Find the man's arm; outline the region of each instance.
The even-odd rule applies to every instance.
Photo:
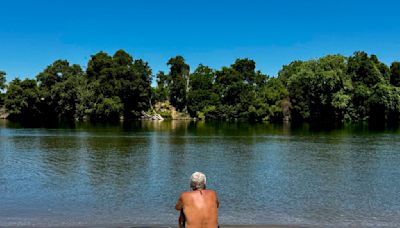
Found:
[[[181,195],[176,204],[175,209],[179,211],[183,209],[183,204],[182,195]]]

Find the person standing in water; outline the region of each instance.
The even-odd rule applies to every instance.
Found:
[[[195,228],[218,228],[218,211],[219,203],[216,192],[212,190],[206,190],[206,176],[200,172],[196,172],[191,175],[190,184],[192,191],[187,192],[183,192],[177,202],[175,208],[181,212],[179,219],[179,223],[180,227]]]

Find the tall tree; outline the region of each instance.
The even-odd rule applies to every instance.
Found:
[[[115,77],[114,66],[113,58],[106,53],[100,52],[91,57],[88,63],[86,74],[88,78],[89,83],[97,84],[100,86],[94,87],[96,96],[99,98],[102,96],[105,97],[111,97],[119,95],[120,86],[117,82]]]
[[[149,106],[151,95],[151,76],[152,72],[150,68],[147,63],[140,59],[134,61],[131,55],[123,50],[118,50],[113,57],[113,69],[114,75],[116,88],[115,89],[123,105],[123,115],[125,119],[135,118],[139,116],[141,111],[146,110]]]
[[[57,120],[72,120],[75,118],[77,99],[78,101],[78,94],[77,90],[80,81],[83,76],[83,72],[79,65],[70,65],[68,61],[64,60],[58,60],[47,67],[44,71],[38,74],[37,79],[39,86],[41,97],[41,108],[43,113],[49,121],[50,119]]]
[[[376,102],[376,99],[369,99],[376,94],[381,92],[383,87],[387,84],[389,80],[387,67],[385,67],[383,63],[379,62],[378,58],[374,55],[368,56],[368,54],[364,52],[355,52],[353,56],[349,57],[347,74],[351,77],[353,84],[352,102],[349,108],[352,121],[353,120],[363,120],[378,121],[385,116],[383,106]]]
[[[86,103],[87,111],[91,120],[100,120],[104,121],[109,120],[118,120],[123,110],[123,106],[119,97],[121,89],[121,83],[115,78],[121,76],[114,71],[115,63],[112,57],[102,51],[92,56],[88,63],[86,73],[88,80],[88,88],[92,89],[94,96],[89,99],[85,99]],[[123,59],[122,53],[120,53],[121,57],[119,58]],[[124,60],[121,60],[122,63]]]
[[[123,50],[119,50],[115,52],[112,58],[113,63],[111,67],[112,77],[106,79],[113,85],[113,90],[112,96],[118,96],[123,106],[123,117],[130,119],[133,115],[132,111],[136,108],[135,99],[135,94],[134,93],[136,88],[135,81],[137,77],[133,69],[133,57]],[[109,96],[105,95],[105,97],[110,98]]]
[[[240,101],[237,107],[237,111],[239,112],[239,117],[247,119],[254,121],[263,118],[266,114],[264,108],[265,104],[262,104],[260,99],[257,99],[257,96],[261,90],[266,84],[268,77],[260,72],[256,70],[256,64],[253,60],[246,58],[242,59],[237,59],[234,64],[231,65],[231,68],[238,72],[240,76],[241,81],[240,82],[241,86]]]
[[[155,96],[154,98],[156,102],[162,102],[167,101],[169,97],[168,96],[169,92],[168,91],[168,86],[169,82],[168,81],[168,77],[163,71],[159,71],[156,76],[157,87],[155,89],[154,94],[155,92]]]
[[[199,114],[196,112],[202,112],[203,114],[205,108],[209,106],[214,105],[218,102],[219,97],[213,90],[213,85],[215,78],[215,72],[210,68],[201,64],[197,68],[190,76],[190,81],[188,97],[188,111],[191,116],[196,116]]]
[[[140,59],[135,60],[132,68],[132,78],[127,82],[123,84],[122,89],[123,92],[121,98],[124,104],[124,117],[131,117],[129,116],[138,117],[141,111],[145,111],[149,108],[151,96],[151,77],[152,73],[151,69],[147,63]]]
[[[183,111],[187,111],[187,94],[189,87],[189,74],[190,68],[188,64],[186,64],[184,58],[181,56],[177,56],[168,60],[167,64],[170,68],[169,77],[169,84],[170,100],[171,104],[177,108],[177,110]]]

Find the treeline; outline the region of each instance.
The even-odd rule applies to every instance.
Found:
[[[238,59],[230,66],[216,70],[200,64],[195,70],[191,72],[183,57],[179,56],[170,59],[167,63],[170,72],[158,72],[154,79],[148,63],[140,59],[136,60],[123,50],[119,50],[113,56],[100,52],[92,56],[85,71],[78,65],[71,65],[67,60],[57,60],[37,75],[35,79],[15,79],[6,85],[4,72],[0,72],[0,88],[7,92],[1,95],[0,101],[9,114],[9,118],[17,120],[68,121],[89,119],[96,121],[109,121],[123,119],[138,119],[142,112],[154,112],[154,103],[169,103],[179,111],[201,119],[213,119],[281,122],[286,119],[296,122],[347,122],[370,121],[377,123],[398,123],[400,115],[400,62],[393,62],[390,67],[379,61],[377,57],[363,52],[355,52],[352,56],[330,55],[315,60],[303,61],[295,61],[282,67],[277,77],[270,77],[256,70],[256,63],[249,59]],[[152,88],[152,79],[156,80],[156,86]]]

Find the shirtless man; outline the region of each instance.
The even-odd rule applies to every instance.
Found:
[[[218,228],[218,210],[219,204],[216,192],[212,190],[206,190],[206,178],[204,174],[200,172],[196,172],[191,175],[190,186],[192,191],[182,193],[175,206],[176,210],[183,212],[179,219],[180,227],[195,228]],[[184,221],[183,224],[181,223],[185,219],[186,227]]]

